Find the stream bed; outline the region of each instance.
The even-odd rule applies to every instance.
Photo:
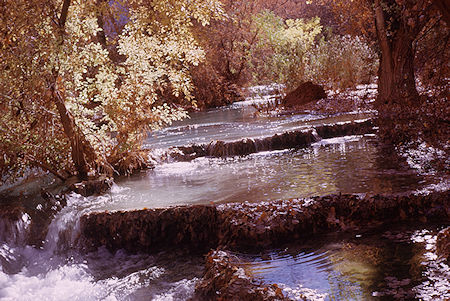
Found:
[[[170,250],[157,254],[128,254],[121,250],[113,254],[104,249],[85,254],[77,251],[80,217],[89,212],[157,208],[181,205],[238,202],[256,202],[338,193],[376,194],[381,193],[404,193],[420,189],[435,182],[433,177],[419,175],[396,157],[387,156],[382,151],[374,135],[360,135],[320,140],[307,148],[263,152],[239,157],[217,158],[201,157],[188,162],[167,162],[159,164],[154,168],[117,181],[109,192],[100,196],[83,197],[73,193],[67,196],[67,206],[51,217],[46,236],[38,243],[30,243],[30,221],[41,213],[43,200],[38,196],[16,196],[15,201],[25,209],[20,219],[13,222],[0,218],[0,300],[187,300],[194,292],[196,281],[203,275],[204,254],[188,256],[179,250]],[[381,234],[369,237],[334,237],[330,243],[318,243],[269,252],[263,256],[247,254],[241,256],[247,261],[246,268],[268,283],[278,283],[294,299],[296,291],[305,293],[307,289],[325,300],[361,300],[393,298],[394,294],[384,294],[388,288],[375,286],[387,277],[393,277],[409,288],[406,297],[417,298],[427,289],[411,291],[425,281],[411,280],[409,262],[412,257],[411,244],[393,242]],[[179,122],[150,136],[145,146],[160,150],[195,143],[205,143],[219,139],[226,141],[266,136],[315,125],[355,120],[370,117],[372,113],[353,113],[329,116],[311,113],[273,117],[256,115],[250,101],[223,108],[193,114],[191,119]],[[367,252],[389,254],[388,262],[383,256],[380,262],[366,262]],[[400,262],[399,273],[390,274],[391,262]],[[409,229],[402,234],[410,240],[413,235]],[[435,228],[421,230],[434,232]]]

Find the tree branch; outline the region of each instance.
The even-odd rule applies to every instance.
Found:
[[[70,4],[70,0],[64,0],[62,8],[60,17],[59,20],[58,25],[62,30],[65,26],[66,20],[67,20],[68,12]]]

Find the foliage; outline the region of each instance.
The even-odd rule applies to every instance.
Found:
[[[343,89],[353,87],[360,83],[370,83],[375,79],[378,66],[378,56],[375,50],[361,37],[346,35],[342,36],[338,35],[334,35],[327,40],[323,39],[312,48],[307,57],[305,76],[308,80],[336,89]]]
[[[255,18],[260,38],[258,43],[251,63],[254,68],[253,74],[255,81],[263,81],[276,82],[285,84],[289,87],[293,87],[305,79],[306,62],[306,55],[312,48],[316,39],[322,30],[319,17],[308,20],[298,19],[293,20],[291,19],[285,20],[270,11],[265,11],[255,16]]]
[[[194,94],[199,104],[199,108],[212,107],[229,104],[234,101],[240,98],[239,87],[242,87],[249,79],[247,64],[251,50],[254,46],[256,41],[256,35],[248,29],[253,27],[253,21],[252,16],[262,9],[264,6],[277,1],[265,1],[261,0],[241,1],[222,0],[225,16],[224,18],[212,20],[211,25],[204,27],[198,25],[195,29],[195,34],[206,54],[206,60],[191,70],[192,77],[194,82]]]
[[[251,69],[248,62],[257,54],[262,62],[265,54],[254,50],[262,35],[257,35],[261,30],[254,16],[265,10],[275,11],[282,16],[297,16],[305,14],[312,16],[323,11],[321,6],[319,11],[317,5],[307,4],[307,0],[237,0],[222,0],[225,17],[218,20],[212,20],[211,24],[205,27],[199,26],[195,28],[195,33],[202,47],[206,53],[206,60],[197,67],[191,69],[194,87],[194,94],[200,108],[214,107],[228,104],[242,98],[240,91],[243,86],[247,85],[252,78]]]
[[[108,2],[99,5],[93,1],[63,1],[70,4],[66,21],[62,19],[64,8],[62,1],[19,1],[0,1],[0,8],[3,14],[0,36],[0,92],[1,108],[4,113],[0,118],[1,174],[23,171],[30,166],[39,166],[63,177],[75,172],[70,152],[74,147],[68,130],[63,125],[63,117],[57,107],[55,97],[62,98],[69,114],[73,115],[76,128],[93,148],[96,156],[96,166],[104,166],[116,160],[118,156],[138,150],[148,131],[186,116],[186,112],[181,108],[171,105],[159,96],[166,90],[177,96],[181,96],[194,103],[189,68],[202,60],[205,54],[193,37],[193,20],[205,25],[212,19],[221,16],[221,5],[215,0],[192,1],[188,0],[154,1],[150,2],[137,0],[117,1],[114,10],[128,21],[121,31],[107,35],[107,45],[102,45],[99,36],[107,30],[99,26],[103,11]],[[114,48],[120,59],[111,54]]]
[[[286,20],[269,11],[265,11],[255,17],[260,29],[260,40],[253,55],[252,66],[255,81],[279,82],[284,84],[290,89],[297,87],[301,82],[310,81],[322,84],[334,89],[351,87],[361,82],[369,82],[374,76],[377,64],[377,55],[373,48],[360,37],[347,35],[343,36],[331,33],[331,31],[324,31],[319,18]]]

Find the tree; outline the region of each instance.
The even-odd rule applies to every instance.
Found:
[[[380,109],[384,107],[419,105],[419,100],[414,71],[414,61],[416,49],[414,43],[423,32],[425,26],[431,22],[436,14],[436,6],[432,3],[445,8],[444,1],[434,1],[422,0],[418,1],[406,0],[379,0],[359,1],[343,0],[341,1],[325,1],[334,8],[338,16],[351,16],[353,28],[361,28],[361,24],[371,24],[365,21],[370,17],[374,19],[374,31],[380,51],[380,62],[378,74],[378,95],[377,104]],[[370,36],[371,29],[363,30]],[[443,9],[443,15],[448,14],[448,10]]]
[[[220,17],[221,9],[219,2],[212,0],[193,1],[187,0],[155,1],[134,0],[113,2],[69,0],[19,1],[1,0],[0,5],[1,14],[0,27],[0,107],[4,113],[0,118],[1,159],[0,164],[2,176],[9,175],[34,167],[48,170],[62,179],[73,173],[84,179],[90,174],[110,173],[122,169],[120,165],[124,158],[140,152],[141,143],[149,131],[186,116],[186,112],[181,108],[170,104],[160,97],[163,90],[195,102],[191,94],[192,86],[188,69],[202,61],[204,53],[194,38],[193,31],[193,19],[205,26],[212,19]]]

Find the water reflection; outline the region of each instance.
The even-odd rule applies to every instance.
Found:
[[[433,231],[426,230],[414,231],[402,229],[376,233],[364,233],[354,236],[345,236],[329,235],[318,238],[308,246],[288,245],[285,249],[275,250],[262,254],[255,255],[247,254],[237,254],[243,260],[242,265],[256,277],[267,283],[277,283],[283,290],[285,294],[296,300],[305,295],[310,300],[416,300],[418,294],[423,299],[423,284],[415,286],[420,283],[430,283],[430,279],[424,279],[422,272],[424,268],[423,258],[429,253],[427,245],[417,242],[417,233],[427,232],[427,234],[436,233],[436,229],[432,227]],[[440,284],[434,288],[440,290],[448,288],[448,282],[445,278],[449,271],[446,265],[447,272],[443,271],[433,282]]]
[[[189,162],[177,162],[158,165],[155,169],[118,182],[110,196],[111,200],[104,209],[132,209],[146,207],[161,207],[185,204],[217,202],[261,201],[305,197],[335,193],[381,193],[402,192],[417,188],[421,179],[410,170],[394,170],[389,162],[382,166],[378,163],[377,150],[373,137],[351,136],[324,140],[307,149],[278,151],[258,153],[243,157],[221,158],[199,158]]]

